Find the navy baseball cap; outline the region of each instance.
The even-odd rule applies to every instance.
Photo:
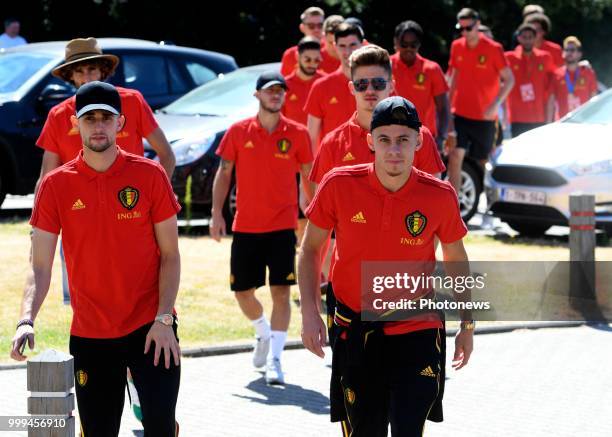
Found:
[[[379,126],[394,125],[402,125],[417,130],[422,126],[416,108],[412,102],[400,96],[391,96],[379,102],[374,109],[370,127],[370,133]]]
[[[88,112],[95,110],[104,110],[117,115],[121,115],[121,101],[119,93],[113,85],[99,81],[92,81],[80,87],[76,94],[76,116],[79,118]]]
[[[257,91],[271,87],[275,85],[281,85],[286,91],[287,87],[284,77],[277,71],[271,70],[272,71],[267,71],[263,73],[258,77],[256,85],[256,89]]]

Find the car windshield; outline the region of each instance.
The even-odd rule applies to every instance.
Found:
[[[48,63],[54,59],[51,55],[47,55],[38,53],[9,53],[4,55],[0,56],[0,94],[12,93],[16,91],[39,70]]]
[[[263,71],[255,69],[243,69],[225,75],[211,81],[197,88],[163,109],[162,113],[178,115],[193,115],[226,116],[232,114],[238,108],[243,108],[256,101],[253,95],[257,78]]]
[[[594,124],[612,124],[612,92],[608,92],[586,104],[567,117],[563,122]]]

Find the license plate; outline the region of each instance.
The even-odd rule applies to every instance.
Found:
[[[522,190],[510,189],[505,188],[501,190],[501,197],[503,201],[522,203],[541,205],[546,203],[546,193],[542,192]]]

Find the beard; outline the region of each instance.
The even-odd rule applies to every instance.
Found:
[[[262,109],[268,112],[273,113],[277,113],[281,111],[282,107],[282,105],[280,105],[277,107],[271,107],[267,105],[262,101],[260,101],[260,102]]]
[[[94,152],[101,153],[105,151],[110,147],[111,147],[111,142],[107,139],[105,142],[94,145],[92,145],[90,140],[89,139],[83,141],[84,145],[90,150]]]
[[[299,64],[298,63],[298,67],[303,74],[307,76],[312,76],[316,73],[316,69],[308,69]]]

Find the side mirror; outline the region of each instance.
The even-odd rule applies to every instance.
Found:
[[[44,112],[48,112],[52,107],[75,94],[76,90],[74,87],[67,85],[51,83],[46,86],[45,87],[37,99],[41,107]]]

